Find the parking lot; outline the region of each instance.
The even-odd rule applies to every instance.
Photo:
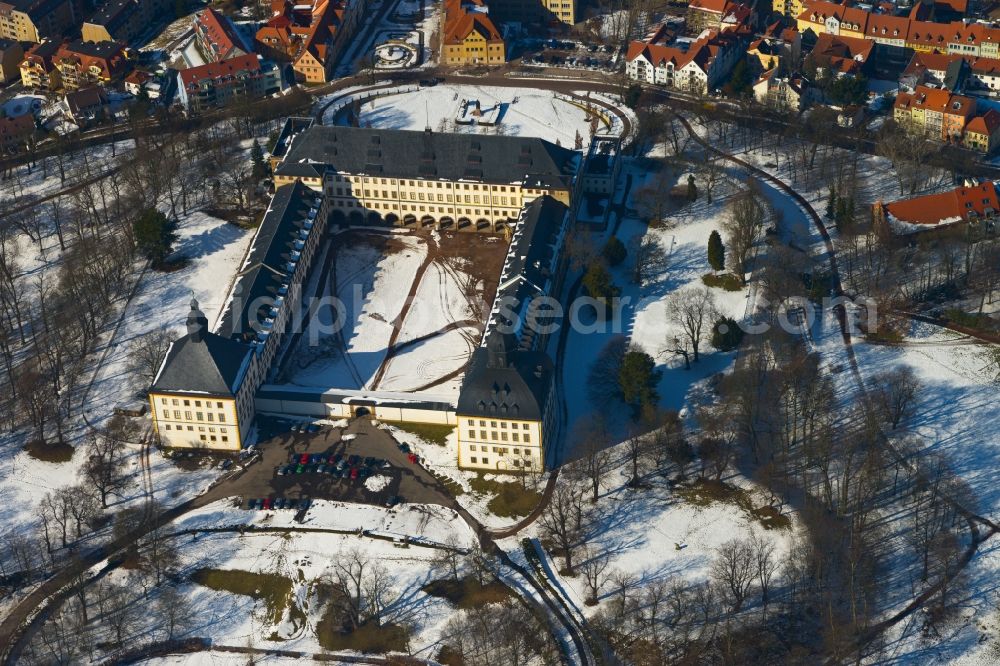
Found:
[[[609,45],[587,44],[571,41],[549,40],[522,54],[522,64],[543,67],[555,67],[612,72],[618,70],[619,50]]]
[[[294,500],[294,509],[305,498],[367,503],[384,506],[392,498],[399,502],[432,503],[455,507],[455,501],[434,478],[414,461],[387,432],[376,427],[366,418],[352,420],[345,429],[317,425],[299,432],[292,429],[293,422],[272,419],[262,424],[262,440],[257,446],[261,456],[243,471],[220,485],[217,490],[229,495],[241,494],[244,507],[252,500],[269,500],[272,506],[278,500]]]

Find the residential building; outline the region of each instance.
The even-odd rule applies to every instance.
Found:
[[[152,27],[161,23],[165,17],[173,18],[173,3],[168,0],[106,0],[81,27],[82,39],[89,42],[117,41],[131,46]]]
[[[297,4],[291,0],[272,0],[272,17],[258,31],[255,36],[256,50],[269,58],[285,62],[291,62],[298,78],[307,83],[323,83],[329,80],[340,57],[356,31],[367,7],[367,0],[315,0],[310,4]]]
[[[147,72],[140,70],[132,70],[124,79],[124,87],[127,92],[134,96],[139,96],[148,82],[152,79],[152,75]]]
[[[1000,142],[1000,113],[989,108],[986,112],[971,119],[965,128],[965,134],[963,140],[963,146],[985,154],[991,154]]]
[[[496,0],[492,9],[496,20],[503,23],[510,22],[522,24],[538,24],[548,27],[567,27],[575,25],[577,0]]]
[[[87,42],[77,40],[62,45],[55,54],[53,61],[60,73],[63,89],[71,91],[94,85],[102,85],[121,77],[131,68],[131,63],[126,56],[124,45],[118,42],[107,41],[103,42]]]
[[[889,203],[877,202],[873,205],[873,222],[876,228],[885,229],[895,234],[905,235],[965,225],[966,232],[973,238],[996,234],[996,215],[1000,208],[995,185],[991,182],[979,183],[967,183],[950,191],[910,198]]]
[[[545,352],[548,320],[539,305],[547,297],[559,294],[565,272],[564,241],[569,228],[569,212],[566,206],[551,197],[544,196],[534,200],[523,209],[515,226],[500,281],[500,285],[480,347],[474,350],[461,387],[456,411],[459,467],[495,471],[540,471],[545,465],[545,447],[558,429],[553,363]]]
[[[271,63],[262,62],[257,55],[250,54],[178,71],[178,99],[187,112],[195,115],[208,109],[225,107],[255,99],[281,91],[281,76],[278,67]]]
[[[887,53],[905,53],[905,48],[927,53],[954,53],[968,56],[995,58],[1000,57],[1000,29],[978,23],[967,23],[963,21],[952,21],[948,23],[937,23],[919,18],[922,3],[914,3],[914,7],[909,16],[897,16],[889,14],[871,12],[859,6],[816,0],[804,2],[802,10],[796,17],[797,25],[800,31],[811,30],[817,34],[825,33],[842,36],[869,39],[890,49]]]
[[[751,42],[747,50],[748,57],[757,63],[757,68],[761,71],[776,70],[780,72],[787,72],[797,68],[801,54],[801,35],[797,30],[782,28],[780,23],[776,22],[769,26],[762,35]]]
[[[446,65],[491,64],[503,64],[506,60],[506,46],[503,38],[488,14],[488,8],[483,0],[445,0],[443,16],[441,51],[441,62]]]
[[[968,56],[952,53],[927,53],[915,52],[900,79],[900,85],[912,91],[918,84],[945,88],[953,92],[1000,91],[1000,59]]]
[[[898,123],[924,133],[929,137],[944,141],[960,141],[966,125],[975,113],[976,105],[973,98],[953,94],[946,90],[917,85],[913,93],[899,93],[895,99],[893,117]]]
[[[730,0],[690,0],[686,13],[686,21],[688,32],[696,35],[701,33],[705,30],[722,30],[751,24],[753,11],[750,6]]]
[[[67,92],[64,97],[62,104],[64,112],[71,121],[79,127],[82,127],[107,116],[110,110],[108,97],[104,88],[96,85]]]
[[[822,96],[818,89],[802,76],[797,74],[784,76],[777,70],[764,71],[753,87],[754,98],[760,104],[777,111],[784,112],[801,112],[819,100]]]
[[[36,89],[52,91],[60,89],[62,85],[61,74],[55,63],[55,57],[61,47],[61,43],[46,39],[30,48],[26,54],[20,65],[20,69],[22,84],[26,89]]]
[[[744,54],[744,42],[738,34],[732,31],[720,32],[710,31],[693,42],[668,47],[654,41],[632,41],[626,55],[626,73],[629,78],[697,94],[704,94],[720,85]]]
[[[19,43],[6,39],[0,39],[0,83],[5,83],[20,77],[20,64],[24,57],[24,51]]]
[[[240,273],[214,332],[210,331],[206,317],[192,300],[186,334],[172,344],[150,390],[149,399],[154,425],[162,442],[169,447],[238,450],[249,443],[255,417],[254,394],[267,379],[274,360],[302,303],[302,290],[326,226],[328,209],[323,198],[299,182],[278,188],[251,244],[244,269]]]
[[[13,0],[9,2],[0,2],[0,38],[21,42],[29,42],[38,43],[47,38],[55,39],[60,38],[74,27],[77,19],[74,13],[74,3],[70,0]]]
[[[241,36],[229,19],[210,7],[196,14],[192,20],[192,24],[196,46],[206,62],[216,62],[236,57],[247,55],[253,51],[245,45]]]
[[[276,186],[299,180],[329,197],[332,219],[353,224],[382,221],[399,226],[449,228],[461,231],[504,232],[526,204],[545,193],[569,206],[574,193],[579,154],[538,138],[444,133],[315,125],[297,133],[274,174]]]
[[[29,113],[14,117],[0,117],[0,151],[5,155],[15,154],[31,147],[36,130],[35,120],[33,114]]]
[[[828,74],[832,76],[854,76],[869,73],[869,62],[874,51],[875,43],[869,40],[823,33],[818,36],[815,45],[805,61],[816,67],[816,78],[822,78]]]

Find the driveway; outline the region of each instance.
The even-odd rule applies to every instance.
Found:
[[[407,455],[400,451],[396,440],[385,430],[377,428],[366,418],[353,419],[345,429],[323,426],[313,433],[291,432],[292,422],[265,418],[262,429],[275,434],[257,444],[262,456],[241,473],[237,473],[208,492],[203,498],[208,501],[236,495],[245,499],[271,497],[322,499],[382,505],[389,496],[398,495],[406,502],[437,504],[458,510],[458,504],[439,482],[420,466],[409,461]],[[277,475],[278,468],[288,463],[292,454],[355,455],[387,460],[391,468],[373,470],[372,476],[383,476],[390,479],[385,487],[375,492],[366,488],[363,480],[340,479],[327,474],[311,473]]]

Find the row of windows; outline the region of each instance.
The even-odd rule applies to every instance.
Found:
[[[500,447],[492,446],[492,452],[502,455],[507,455],[510,450],[506,447]],[[481,444],[478,449],[481,452],[486,453],[490,451],[490,447]],[[515,447],[513,450],[513,455],[521,455],[522,452],[520,448]],[[532,456],[532,451],[529,449],[523,449],[523,455],[528,456]],[[475,452],[477,451],[477,445],[470,446],[470,451]]]
[[[441,189],[458,189],[478,191],[480,186],[476,184],[462,183],[450,183],[442,181],[426,181],[400,180],[381,178],[357,178],[357,182],[374,185],[398,185],[404,187],[421,187]],[[492,191],[516,193],[521,187],[510,185],[492,185]],[[342,176],[334,174],[332,179],[337,182],[354,183],[353,176]],[[481,186],[485,189],[490,186]]]
[[[505,429],[508,427],[508,422],[491,420],[488,427],[496,429],[496,428]],[[483,428],[487,427],[487,421],[480,419],[478,422],[479,427]],[[467,425],[471,427],[476,425],[476,419],[467,419]],[[530,423],[523,423],[519,426],[524,430],[528,430]],[[509,426],[513,429],[517,429],[519,424],[510,422]]]
[[[529,468],[533,466],[532,460],[528,459],[523,460],[519,459],[515,459],[512,461],[514,465],[519,467],[523,465],[525,468]],[[470,464],[478,464],[489,465],[489,457],[482,457],[481,462],[477,462],[478,458],[475,456],[470,456]]]
[[[216,414],[212,412],[203,412],[199,411],[194,413],[196,421],[203,421],[214,422],[217,417],[219,423],[226,423],[226,413],[220,413]],[[180,410],[173,410],[173,419],[178,421],[182,419]],[[183,420],[192,421],[192,411],[184,411]],[[171,411],[163,408],[162,412],[165,419],[171,419]]]
[[[210,435],[200,434],[199,437],[201,441],[210,441],[215,442],[220,441],[226,444],[230,438],[226,435],[219,435],[219,436],[212,434]],[[184,431],[184,426],[177,426],[175,430]],[[194,431],[194,426],[187,426],[187,431]],[[169,424],[165,426],[165,430],[171,430],[171,426]]]
[[[508,441],[508,432],[504,431],[490,431],[487,438],[487,431],[483,430],[478,431],[480,436],[476,438],[476,431],[470,429],[468,432],[469,439],[473,439],[499,441]],[[511,432],[510,435],[510,441],[517,442],[522,441],[526,443],[530,443],[531,439],[528,433]]]
[[[212,408],[212,404],[214,403],[216,409],[223,409],[224,403],[220,401],[206,401],[204,403],[205,408]],[[180,406],[180,400],[175,398],[169,402],[174,406]],[[187,407],[191,406],[192,401],[188,399],[183,399],[183,406]],[[202,407],[202,400],[194,400],[194,407]],[[168,404],[168,398],[161,398],[161,404],[166,405]]]

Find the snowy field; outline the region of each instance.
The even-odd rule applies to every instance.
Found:
[[[338,333],[334,324],[335,311],[325,307],[311,322],[287,371],[292,384],[330,388],[359,388],[404,391],[433,387],[434,394],[456,395],[462,379],[460,375],[479,336],[479,323],[470,319],[472,311],[463,286],[469,279],[461,269],[429,254],[437,249],[436,235],[367,233],[335,236],[335,286],[327,284],[325,294],[335,296],[343,306],[343,329]]]
[[[453,608],[446,600],[426,595],[419,588],[442,575],[434,567],[437,550],[412,546],[406,549],[396,548],[391,542],[345,535],[308,533],[248,533],[242,536],[236,533],[216,533],[182,538],[180,542],[180,570],[188,576],[203,567],[281,576],[292,581],[291,596],[279,622],[265,602],[243,595],[212,589],[187,581],[178,584],[177,589],[188,609],[180,636],[211,636],[214,645],[247,646],[322,653],[315,627],[324,615],[328,600],[317,594],[316,583],[331,572],[337,558],[355,551],[385,567],[391,579],[391,590],[385,615],[388,621],[406,624],[414,629],[409,645],[414,655],[429,658],[436,652],[443,628],[453,613]],[[156,616],[147,615],[145,631],[139,630],[140,639],[152,640],[161,631],[155,624]],[[109,577],[115,582],[128,583],[129,572],[117,570]]]
[[[422,130],[428,126],[437,131],[512,135],[538,137],[571,149],[577,135],[587,138],[590,131],[585,111],[576,106],[555,98],[552,93],[533,89],[478,86],[439,85],[432,87],[372,100],[363,105],[360,121],[361,126],[395,129]],[[473,126],[456,125],[454,120],[459,114],[461,102],[470,99],[478,99],[484,108],[500,104],[503,108],[499,127],[494,128]]]

